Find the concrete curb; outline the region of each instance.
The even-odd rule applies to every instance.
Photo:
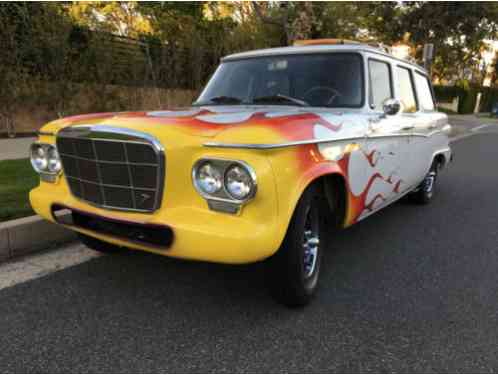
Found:
[[[76,233],[65,228],[45,220],[36,214],[35,216],[28,217],[0,223],[0,262],[28,254],[70,241],[76,240]]]

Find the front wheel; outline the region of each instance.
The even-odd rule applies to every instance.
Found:
[[[321,265],[323,242],[323,221],[321,215],[321,208],[324,204],[317,187],[311,186],[303,194],[295,210],[282,245],[276,254],[268,260],[268,278],[271,291],[276,300],[288,306],[302,306],[307,304],[312,298],[317,288]]]

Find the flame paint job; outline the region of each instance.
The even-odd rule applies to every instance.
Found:
[[[391,148],[395,146],[381,140],[374,142],[368,141],[365,134],[373,117],[359,111],[339,112],[280,106],[207,106],[164,111],[111,113],[76,116],[55,121],[46,125],[41,131],[55,134],[66,126],[97,124],[136,129],[154,135],[166,148],[167,166],[163,205],[159,211],[153,215],[107,211],[89,206],[71,196],[63,177],[54,184],[43,183],[29,194],[35,211],[51,221],[49,212],[51,203],[58,203],[104,216],[144,223],[160,223],[172,226],[178,240],[170,250],[163,252],[144,246],[138,246],[100,234],[83,232],[109,242],[171,256],[231,263],[243,263],[263,259],[273,254],[280,245],[297,202],[305,188],[318,177],[330,174],[338,174],[344,179],[347,195],[347,210],[343,225],[348,226],[369,215],[405,192],[410,186],[405,180],[404,170],[389,155]],[[206,203],[192,188],[190,174],[192,165],[202,157],[217,157],[246,161],[255,169],[258,177],[258,193],[254,200],[247,204],[238,216],[209,211]],[[247,143],[268,144],[315,139],[336,139],[336,141],[271,150],[208,149],[202,146],[206,139],[229,143]],[[54,143],[55,137],[42,136],[39,140]]]

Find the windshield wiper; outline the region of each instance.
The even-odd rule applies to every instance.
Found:
[[[265,96],[257,97],[252,100],[252,103],[270,103],[274,102],[283,103],[290,103],[295,104],[301,106],[308,106],[310,105],[306,101],[291,97],[280,94],[275,94],[277,95]]]
[[[229,96],[218,96],[210,98],[207,101],[203,102],[196,102],[195,105],[199,105],[218,104],[239,104],[243,101],[242,100],[238,98]]]

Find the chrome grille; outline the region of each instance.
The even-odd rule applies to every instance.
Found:
[[[143,212],[153,212],[160,206],[162,195],[164,179],[164,153],[162,147],[156,139],[147,134],[126,129],[103,126],[77,126],[64,129],[57,134],[57,148],[61,158],[64,174],[73,195],[79,199],[102,208]]]

